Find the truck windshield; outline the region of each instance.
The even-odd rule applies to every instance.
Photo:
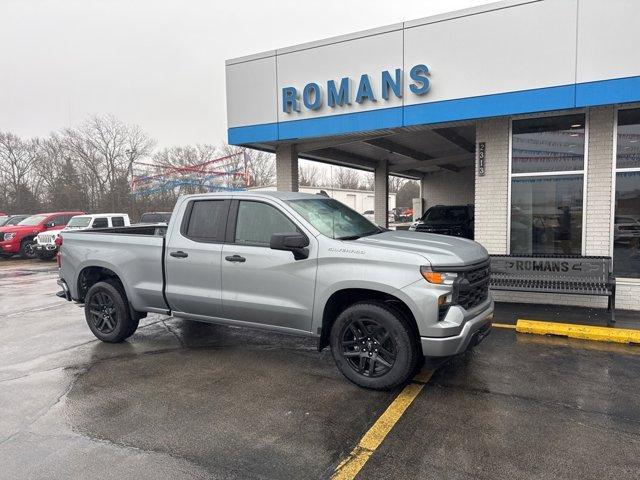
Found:
[[[23,225],[28,226],[32,226],[37,225],[44,221],[47,217],[46,215],[33,215],[31,216],[26,218],[18,223],[18,225],[23,226]]]
[[[331,238],[343,240],[350,240],[379,233],[385,230],[377,226],[361,215],[343,204],[333,199],[327,198],[320,198],[316,199],[309,199],[291,200],[287,202],[291,207],[310,223],[319,231],[324,235]]]
[[[74,228],[83,228],[87,227],[90,223],[91,221],[91,217],[74,217],[69,221],[67,225],[67,229]]]

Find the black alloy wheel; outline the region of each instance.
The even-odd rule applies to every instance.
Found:
[[[354,319],[345,325],[340,336],[340,353],[346,359],[349,366],[356,372],[361,375],[372,378],[380,377],[388,373],[392,368],[396,360],[397,352],[397,346],[393,338],[384,326],[372,318],[363,317]]]
[[[89,303],[89,309],[92,323],[98,331],[103,334],[109,334],[114,331],[118,324],[119,317],[117,309],[113,299],[106,291],[98,291],[93,294]]]

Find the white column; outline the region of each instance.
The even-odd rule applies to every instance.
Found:
[[[385,160],[380,160],[374,171],[374,219],[375,223],[386,228],[388,225],[388,206],[389,202],[388,183],[388,162]]]
[[[281,145],[276,148],[276,185],[278,191],[290,191],[297,192],[299,183],[298,170],[298,157],[294,145]]]
[[[588,208],[583,213],[586,217],[586,243],[585,247],[586,255],[597,255],[606,256],[610,255],[611,229],[612,175],[614,158],[613,154],[614,144],[614,118],[615,112],[612,106],[590,108],[588,115],[588,143],[587,147],[588,157],[586,203]]]
[[[476,165],[475,188],[475,240],[483,245],[491,254],[504,254],[508,253],[507,234],[509,209],[508,200],[509,176],[508,167],[509,161],[509,119],[505,117],[478,121],[476,125]],[[477,154],[479,142],[485,142],[485,175],[480,177],[477,168],[478,163]]]

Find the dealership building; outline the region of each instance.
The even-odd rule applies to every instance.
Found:
[[[422,206],[475,204],[475,239],[494,254],[566,254],[613,257],[618,309],[640,309],[640,51],[636,28],[640,25],[640,4],[631,0],[540,0],[536,1],[506,1],[228,60],[226,64],[228,131],[229,143],[275,152],[277,161],[277,188],[298,191],[298,158],[372,171],[375,178],[374,207],[377,224],[387,223],[389,174],[421,180]],[[495,292],[498,300],[606,306],[606,298]]]

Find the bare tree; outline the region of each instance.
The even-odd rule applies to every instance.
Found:
[[[217,165],[207,163],[217,158],[216,146],[208,144],[198,144],[194,145],[176,146],[162,149],[153,155],[153,167],[147,169],[149,174],[168,178],[174,178],[177,184],[168,183],[167,189],[163,190],[162,195],[176,199],[178,194],[201,193],[209,191],[205,185]]]
[[[225,156],[237,154],[233,157],[235,162],[236,168],[240,170],[246,168],[248,180],[247,184],[242,186],[250,187],[261,186],[267,186],[275,184],[276,173],[275,156],[268,152],[232,146],[225,143],[220,148],[221,154]]]
[[[397,176],[390,175],[388,178],[388,188],[390,193],[398,193],[402,187],[408,180]]]
[[[7,132],[6,133],[0,132],[0,172],[2,172],[3,181],[8,187],[6,192],[7,198],[14,208],[23,208],[27,207],[27,203],[34,203],[33,201],[36,197],[30,189],[35,178],[32,174],[32,169],[38,160],[39,150],[39,139],[23,140],[14,134]],[[30,196],[27,192],[31,192]]]
[[[319,187],[324,186],[324,179],[321,171],[317,164],[309,161],[303,165],[299,165],[298,171],[299,177],[299,186],[315,186]]]
[[[113,212],[118,208],[123,209],[126,204],[121,187],[128,177],[133,162],[150,155],[154,144],[153,140],[137,126],[128,126],[111,116],[93,116],[78,128],[69,128],[63,132],[68,150],[83,166],[86,174],[82,177],[89,181],[88,186],[91,190],[91,197],[95,202],[94,207],[111,208]]]
[[[343,167],[336,167],[332,169],[332,185],[334,188],[351,189],[356,189],[360,188],[361,182],[361,175],[359,171],[351,168]]]

